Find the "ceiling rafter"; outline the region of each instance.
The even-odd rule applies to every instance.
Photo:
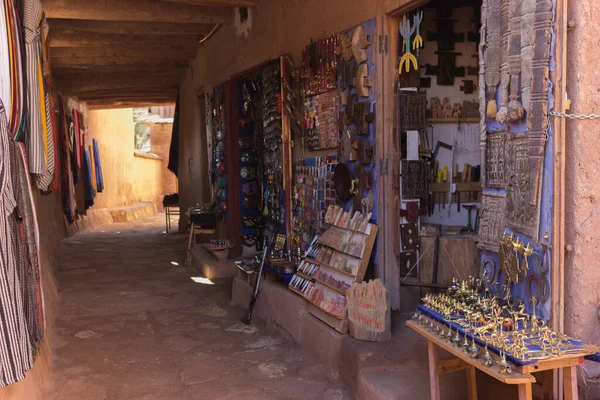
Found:
[[[47,18],[54,18],[105,21],[132,21],[155,22],[188,23],[219,23],[224,22],[233,16],[232,8],[220,7],[203,7],[186,4],[175,6],[169,2],[145,0],[44,0],[43,7]]]
[[[185,23],[129,21],[105,21],[79,20],[56,18],[48,19],[51,35],[60,31],[73,33],[86,32],[102,34],[152,35],[169,36],[177,35],[178,36],[188,35],[193,36],[205,36],[215,25],[211,23]]]
[[[50,47],[109,47],[113,46],[152,47],[163,48],[173,46],[183,47],[193,50],[196,48],[198,39],[194,35],[170,36],[146,35],[110,34],[103,34],[91,32],[72,32],[59,30],[53,32],[51,36]]]
[[[258,4],[258,0],[160,0],[166,2],[186,4],[201,6],[210,6],[233,7],[252,7]]]

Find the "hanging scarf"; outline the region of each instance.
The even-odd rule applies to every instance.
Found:
[[[104,184],[101,164],[98,143],[96,139],[93,139],[93,150],[95,166],[96,186],[98,194],[99,193],[103,192],[104,188]]]
[[[33,367],[32,348],[28,333],[23,296],[19,279],[17,232],[17,220],[15,211],[17,206],[13,184],[13,176],[16,172],[11,167],[11,142],[12,134],[10,133],[4,105],[0,101],[0,355],[0,387],[12,384],[25,378],[25,372]]]

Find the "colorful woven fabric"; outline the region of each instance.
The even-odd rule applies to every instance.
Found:
[[[0,356],[0,387],[14,383],[24,378],[27,370],[33,367],[32,348],[27,327],[28,326],[19,277],[19,266],[17,262],[20,258],[18,254],[17,202],[13,185],[13,178],[17,172],[11,169],[11,151],[12,139],[5,110],[3,105],[0,101]]]
[[[93,150],[95,167],[96,185],[96,189],[98,193],[103,192],[104,187],[104,183],[100,158],[99,147],[97,140],[93,138]]]

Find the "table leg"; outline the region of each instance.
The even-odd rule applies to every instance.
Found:
[[[192,222],[190,229],[190,234],[188,240],[187,250],[186,253],[185,264],[183,264],[187,267],[191,265],[192,255],[192,245],[194,240],[195,242],[195,230],[194,225]]]
[[[436,344],[432,341],[428,341],[428,351],[429,365],[430,391],[432,400],[440,400],[439,374],[437,370],[438,356],[438,348]]]
[[[519,384],[518,387],[518,399],[521,400],[532,400],[532,384],[530,383],[527,383],[523,384]]]
[[[572,366],[563,368],[564,384],[564,400],[578,400],[578,396],[577,373],[576,366]]]
[[[477,395],[476,376],[476,372],[475,367],[470,367],[466,370],[467,372],[467,384],[468,396],[468,400],[477,400]]]
[[[167,234],[169,231],[169,220],[168,211],[168,207],[165,207],[165,216],[166,230]]]

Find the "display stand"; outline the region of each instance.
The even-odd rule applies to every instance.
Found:
[[[464,369],[467,370],[467,399],[472,400],[477,399],[475,368],[506,384],[518,385],[518,400],[532,400],[532,385],[536,380],[532,373],[558,369],[562,368],[564,377],[564,400],[578,400],[577,383],[577,374],[576,367],[583,363],[583,354],[561,356],[539,361],[535,363],[514,367],[511,374],[500,374],[496,356],[492,366],[485,366],[480,359],[473,359],[459,347],[455,347],[442,338],[427,329],[415,321],[407,321],[406,325],[424,337],[428,340],[429,371],[431,400],[440,400],[440,391],[439,378],[440,374]],[[457,357],[443,360],[438,358],[438,346]]]
[[[305,257],[303,261],[317,267],[309,275],[301,270],[295,276],[304,283],[299,288],[294,286],[293,280],[289,287],[292,291],[306,298],[310,303],[308,308],[309,312],[341,333],[348,333],[347,311],[345,307],[345,294],[348,287],[353,283],[362,283],[367,267],[368,267],[378,230],[378,226],[374,224],[368,224],[367,233],[360,231],[333,225],[328,229],[329,235],[344,236],[355,240],[344,241],[344,247],[339,247],[323,239],[326,235],[322,235],[313,245],[322,247],[322,252],[329,252],[331,260],[342,259],[357,266],[351,270],[346,270],[340,267],[336,266],[334,262],[326,263],[319,256],[315,258]],[[320,290],[327,300],[343,298],[344,302],[343,311],[332,312],[326,309],[326,305],[331,304],[326,300],[315,301],[311,299],[309,294],[311,290]],[[353,242],[363,243],[362,250],[357,252],[355,248],[350,247]]]

